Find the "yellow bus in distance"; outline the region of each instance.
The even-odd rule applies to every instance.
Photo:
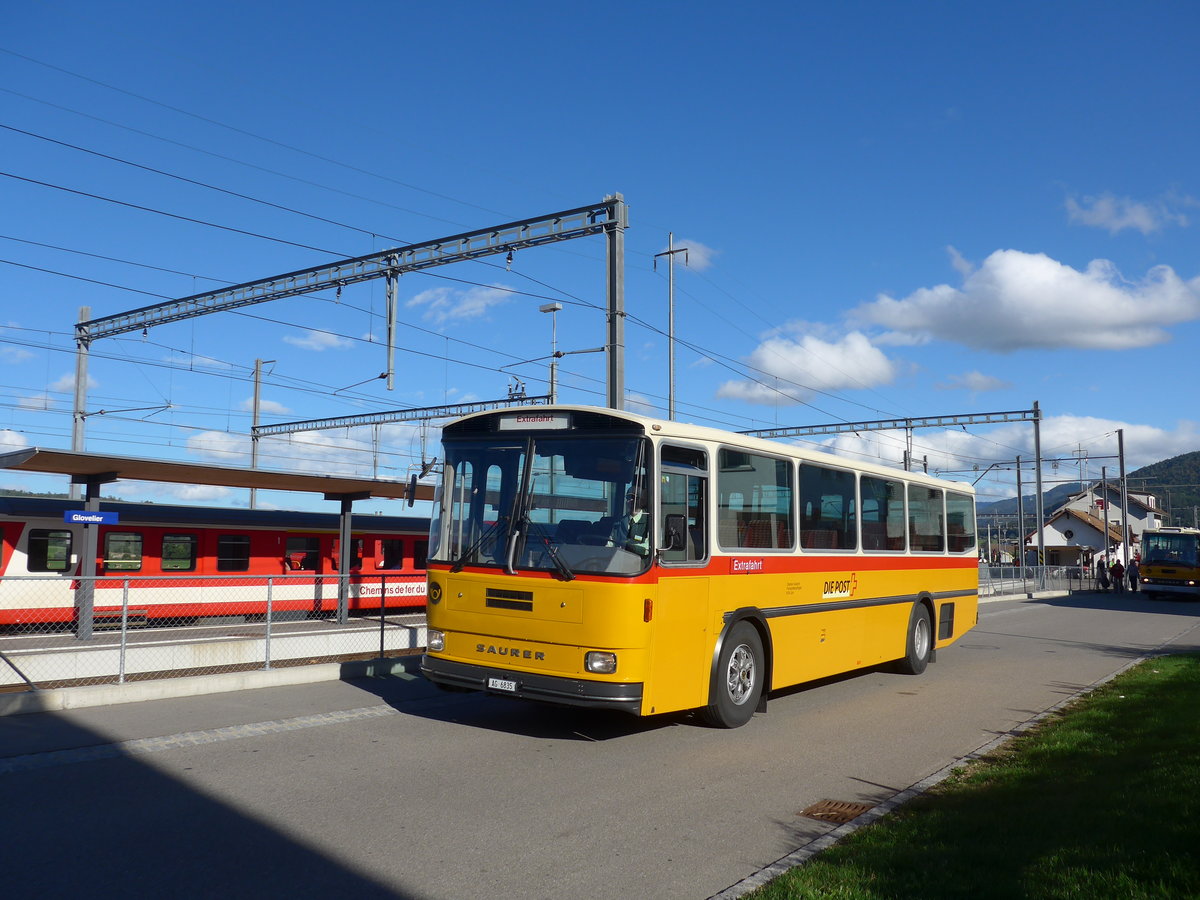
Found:
[[[444,468],[431,530],[428,564],[428,640],[421,671],[437,685],[576,706],[621,709],[639,716],[697,709],[713,725],[736,728],[764,709],[769,691],[887,662],[912,675],[923,671],[937,649],[951,644],[977,622],[978,568],[973,487],[734,433],[608,409],[556,406],[508,409],[463,416],[443,429]]]
[[[1143,531],[1141,538],[1141,557],[1139,571],[1142,592],[1150,599],[1200,599],[1200,529],[1184,527],[1161,527]]]

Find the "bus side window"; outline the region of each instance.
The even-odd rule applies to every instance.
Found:
[[[905,551],[904,487],[901,482],[863,475],[860,479],[860,490],[862,497],[862,541],[864,551]]]
[[[793,533],[793,467],[789,461],[744,451],[722,448],[718,454],[717,488],[718,492],[719,540],[723,549],[791,549]]]
[[[908,489],[910,546],[913,551],[942,552],[945,548],[945,518],[943,508],[943,493],[941,489],[910,484]]]
[[[949,491],[946,495],[947,523],[949,550],[953,552],[964,552],[973,551],[976,546],[975,511],[973,499],[970,495]]]
[[[662,465],[659,496],[660,519],[658,542],[660,560],[664,562],[695,562],[708,557],[708,530],[706,518],[707,499],[706,455],[701,450],[663,445],[660,460]]]
[[[833,469],[804,462],[800,467],[801,547],[808,549],[827,549],[852,550],[857,548],[858,535],[857,514],[855,495],[855,476],[851,472]]]

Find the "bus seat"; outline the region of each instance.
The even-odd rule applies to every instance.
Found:
[[[887,549],[887,543],[886,524],[882,522],[862,522],[862,529],[863,550],[880,550]]]
[[[751,548],[768,548],[772,546],[772,532],[770,520],[749,520],[746,525],[741,546]]]
[[[839,549],[840,543],[838,532],[830,525],[817,524],[812,527],[802,529],[801,535],[802,547],[809,549]]]
[[[581,535],[589,532],[595,527],[595,523],[580,519],[563,519],[557,524],[556,537],[557,541],[563,544],[578,543]]]

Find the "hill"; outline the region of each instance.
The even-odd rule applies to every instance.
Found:
[[[1193,525],[1200,510],[1200,450],[1163,460],[1127,473],[1128,490],[1149,493],[1156,497],[1160,508],[1170,513],[1168,524]],[[1074,482],[1057,486],[1043,495],[1043,505],[1047,518],[1073,495],[1081,490],[1080,483]],[[1016,515],[1018,507],[1016,497],[987,503],[980,503],[977,508],[979,514],[993,516]],[[1035,494],[1024,495],[1024,510],[1027,516],[1034,513]],[[1118,485],[1116,474],[1110,474],[1110,484]]]
[[[1128,473],[1127,479],[1130,490],[1146,491],[1155,495],[1161,508],[1171,513],[1169,524],[1192,525],[1200,504],[1200,451],[1194,451],[1152,464]]]

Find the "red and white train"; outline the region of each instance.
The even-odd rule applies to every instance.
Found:
[[[0,626],[71,622],[76,618],[81,575],[95,571],[94,614],[98,621],[124,615],[136,620],[174,620],[225,615],[260,615],[271,611],[300,610],[316,614],[338,609],[339,517],[335,514],[266,510],[201,508],[101,501],[100,513],[115,514],[116,522],[88,526],[99,529],[95,568],[84,567],[85,539],[83,525],[69,522],[70,512],[81,510],[81,501],[16,496],[0,498]],[[351,613],[424,606],[428,518],[353,515],[348,607]]]

